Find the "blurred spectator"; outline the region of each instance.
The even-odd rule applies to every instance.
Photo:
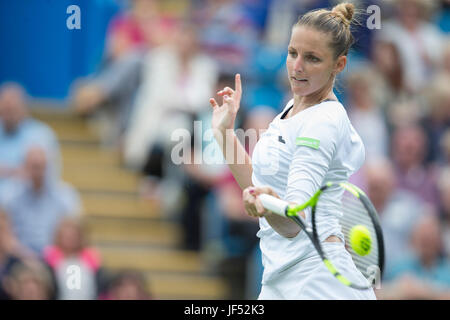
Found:
[[[165,1],[157,0],[129,0],[129,9],[118,13],[111,21],[108,27],[106,38],[107,45],[103,64],[107,65],[114,61],[119,59],[134,51],[146,51],[147,49],[156,47],[168,41],[172,34],[173,28],[176,22],[180,17],[175,17],[163,10]]]
[[[383,22],[378,35],[384,40],[394,42],[399,50],[402,62],[404,74],[404,78],[407,86],[413,93],[419,90],[426,82],[434,71],[440,58],[442,50],[442,35],[437,27],[426,20],[429,17],[434,6],[432,1],[424,0],[395,0],[396,10],[396,15],[393,19]]]
[[[217,68],[214,62],[198,50],[197,32],[194,26],[190,24],[179,25],[176,33],[175,40],[168,45],[154,49],[147,55],[143,72],[143,82],[138,92],[125,136],[124,157],[126,165],[140,170],[146,166],[145,174],[154,178],[156,186],[164,174],[161,162],[161,154],[170,154],[171,136],[174,130],[184,128],[188,130],[192,127],[192,119],[202,108],[206,108],[205,102],[212,96],[214,87],[218,77]]]
[[[448,165],[441,170],[439,175],[438,184],[439,194],[440,214],[441,226],[443,234],[443,250],[446,256],[450,258],[450,167]]]
[[[10,218],[6,212],[0,207],[0,241],[3,254],[9,254],[17,258],[21,259],[36,258],[36,255],[30,250],[22,245],[18,240],[14,233]]]
[[[450,75],[450,36],[447,36],[443,45],[443,49],[442,58],[440,65],[439,72],[446,73],[444,74]]]
[[[7,179],[21,177],[23,174],[22,167],[26,151],[32,144],[38,144],[44,148],[49,160],[49,164],[47,172],[52,178],[59,177],[61,166],[59,144],[55,135],[51,129],[45,124],[28,116],[26,93],[20,85],[13,83],[8,83],[0,86],[0,197],[7,181]]]
[[[70,186],[59,180],[52,178],[47,174],[48,166],[48,159],[44,150],[38,146],[32,146],[27,150],[25,158],[24,175],[25,179],[18,179],[9,183],[8,188],[8,192],[3,195],[0,204],[8,214],[11,220],[14,232],[22,245],[32,250],[37,254],[41,254],[43,249],[47,246],[51,244],[56,227],[62,217],[79,213],[81,209],[80,199],[78,193]]]
[[[109,288],[106,294],[101,297],[101,299],[108,300],[148,300],[153,299],[151,295],[148,291],[147,283],[145,277],[141,272],[132,270],[124,270],[117,273],[110,283]]]
[[[375,96],[376,102],[379,105],[384,109],[386,109],[395,102],[405,100],[411,94],[406,85],[404,70],[405,66],[400,56],[399,50],[394,42],[378,39],[374,42],[371,54],[371,58],[373,70],[373,77],[371,81]]]
[[[439,220],[433,214],[428,214],[417,220],[414,227],[411,238],[411,244],[414,250],[410,257],[404,259],[398,262],[386,276],[387,281],[382,289],[379,293],[381,298],[390,299],[450,299],[450,260],[442,254],[442,233],[439,224]]]
[[[221,72],[232,74],[238,69],[243,74],[253,48],[258,42],[258,29],[240,1],[236,0],[204,0],[194,14],[194,18],[199,27],[199,39],[204,52],[213,57],[217,62]]]
[[[363,168],[367,182],[367,194],[373,203],[379,215],[384,237],[385,249],[385,270],[390,270],[394,264],[396,260],[402,257],[409,252],[409,239],[413,224],[423,213],[424,209],[424,205],[421,200],[412,194],[404,190],[396,189],[396,180],[394,170],[390,161],[386,159],[370,159]]]
[[[73,91],[72,104],[78,114],[84,115],[95,114],[103,143],[109,146],[120,147],[123,139],[123,134],[126,129],[131,108],[138,88],[140,84],[141,78],[142,59],[144,55],[144,51],[133,51],[117,59],[98,74],[89,79],[81,80],[74,85]]]
[[[444,133],[450,126],[450,73],[446,74],[442,74],[433,78],[429,86],[427,86],[424,94],[427,98],[427,111],[426,115],[422,121],[422,125],[424,128],[427,135],[428,147],[428,152],[426,160],[429,162],[434,161],[441,163],[446,161],[444,153],[440,153],[440,143]]]
[[[4,281],[9,274],[12,268],[15,264],[20,262],[19,256],[18,258],[15,253],[16,244],[16,240],[13,235],[9,221],[8,216],[0,210],[0,300],[4,300],[10,298],[5,289],[4,285]]]
[[[444,133],[443,133],[439,144],[440,148],[440,154],[443,160],[444,165],[446,164],[450,164],[450,128],[447,128]]]
[[[95,249],[88,246],[86,236],[80,220],[77,218],[70,217],[62,219],[56,231],[54,244],[45,248],[43,256],[47,264],[51,267],[56,279],[57,287],[57,299],[62,300],[95,300],[99,294],[100,284],[98,274],[101,267],[101,262],[99,254]],[[73,274],[68,272],[69,268],[77,267],[80,277],[79,288],[70,288],[67,284]]]
[[[385,118],[380,106],[376,104],[374,97],[374,92],[371,86],[373,76],[371,72],[367,70],[359,70],[350,74],[347,80],[348,100],[347,105],[349,109],[349,117],[356,130],[361,137],[364,143],[366,154],[366,159],[385,157],[388,155],[389,145],[389,140],[388,131]]]
[[[110,146],[122,147],[123,134],[126,129],[136,93],[141,81],[143,62],[146,53],[150,49],[166,43],[172,39],[175,23],[174,18],[161,14],[160,10],[161,2],[154,0],[132,0],[129,11],[121,13],[111,21],[107,36],[107,47],[104,61],[98,73],[87,78],[78,80],[73,86],[73,94],[72,103],[76,111],[82,115],[91,114],[97,110],[96,114],[97,122],[103,142]]]
[[[434,166],[424,164],[427,153],[427,148],[428,142],[424,131],[420,126],[414,125],[399,128],[393,133],[392,138],[391,150],[393,159],[398,188],[412,192],[418,197],[431,204],[437,203],[436,178],[436,174]]]
[[[54,282],[50,270],[42,263],[38,260],[27,259],[28,260],[15,264],[12,269],[9,275],[5,280],[5,284],[8,293],[12,300],[50,300],[54,299],[54,291],[55,293]]]
[[[424,116],[425,104],[423,97],[419,94],[397,101],[392,102],[388,107],[386,111],[387,115],[388,124],[392,135],[396,128],[411,126],[415,126],[416,124],[420,123]]]
[[[386,117],[386,123],[389,129],[404,125],[418,122],[423,115],[423,100],[419,93],[414,92],[407,84],[405,69],[407,67],[402,59],[398,46],[392,39],[386,39],[382,37],[378,37],[374,43],[371,57],[373,64],[364,67],[369,69],[371,73],[370,86],[373,93],[374,102],[381,107]],[[419,92],[422,88],[417,89]]]
[[[151,29],[151,24],[158,20],[159,17],[157,11],[157,2],[153,0],[131,0],[129,10],[120,13],[112,19],[108,27],[107,36],[106,60],[116,60],[137,49],[144,48],[151,45],[152,39],[150,32],[155,31]]]

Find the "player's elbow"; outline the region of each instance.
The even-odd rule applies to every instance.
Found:
[[[273,214],[274,215],[270,215],[266,216],[266,219],[273,229],[281,236],[285,238],[292,238],[296,237],[301,230],[300,226],[290,219],[285,217],[283,217]]]
[[[296,230],[298,231],[289,232],[285,232],[287,233],[281,234],[281,235],[286,238],[293,238],[297,236],[300,231],[301,230]]]
[[[280,228],[277,230],[276,230],[282,237],[287,238],[293,238],[297,236],[301,230],[300,227],[299,228],[296,224],[294,225],[287,225],[282,228]]]

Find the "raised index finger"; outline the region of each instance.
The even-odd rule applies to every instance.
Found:
[[[235,79],[235,91],[240,95],[242,93],[242,89],[241,80],[240,74],[236,74]]]

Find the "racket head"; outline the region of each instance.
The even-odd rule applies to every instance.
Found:
[[[339,281],[346,285],[356,289],[367,289],[379,284],[382,276],[384,265],[384,241],[378,215],[372,203],[365,193],[360,189],[352,184],[346,182],[342,183],[327,183],[321,189],[318,197],[311,207],[312,240],[319,254],[327,267],[335,276]],[[335,212],[338,218],[341,229],[341,235],[345,240],[345,248],[350,255],[356,267],[365,279],[359,278],[350,272],[343,270],[339,270],[333,260],[328,258],[326,253],[323,248],[323,244],[319,239],[321,235],[321,224],[317,222],[317,217],[321,212]],[[351,237],[352,229],[355,235],[362,235],[366,238],[366,234],[369,233],[370,245],[370,250],[361,250],[361,247],[356,247],[352,246]],[[340,201],[336,201],[332,203],[328,200],[333,199],[340,195]],[[363,242],[355,241],[356,244],[368,244]],[[352,239],[358,239],[357,236]]]

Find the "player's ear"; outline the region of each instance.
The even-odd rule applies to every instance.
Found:
[[[347,56],[343,55],[337,58],[334,70],[334,74],[336,75],[340,73],[345,68],[347,61]]]

